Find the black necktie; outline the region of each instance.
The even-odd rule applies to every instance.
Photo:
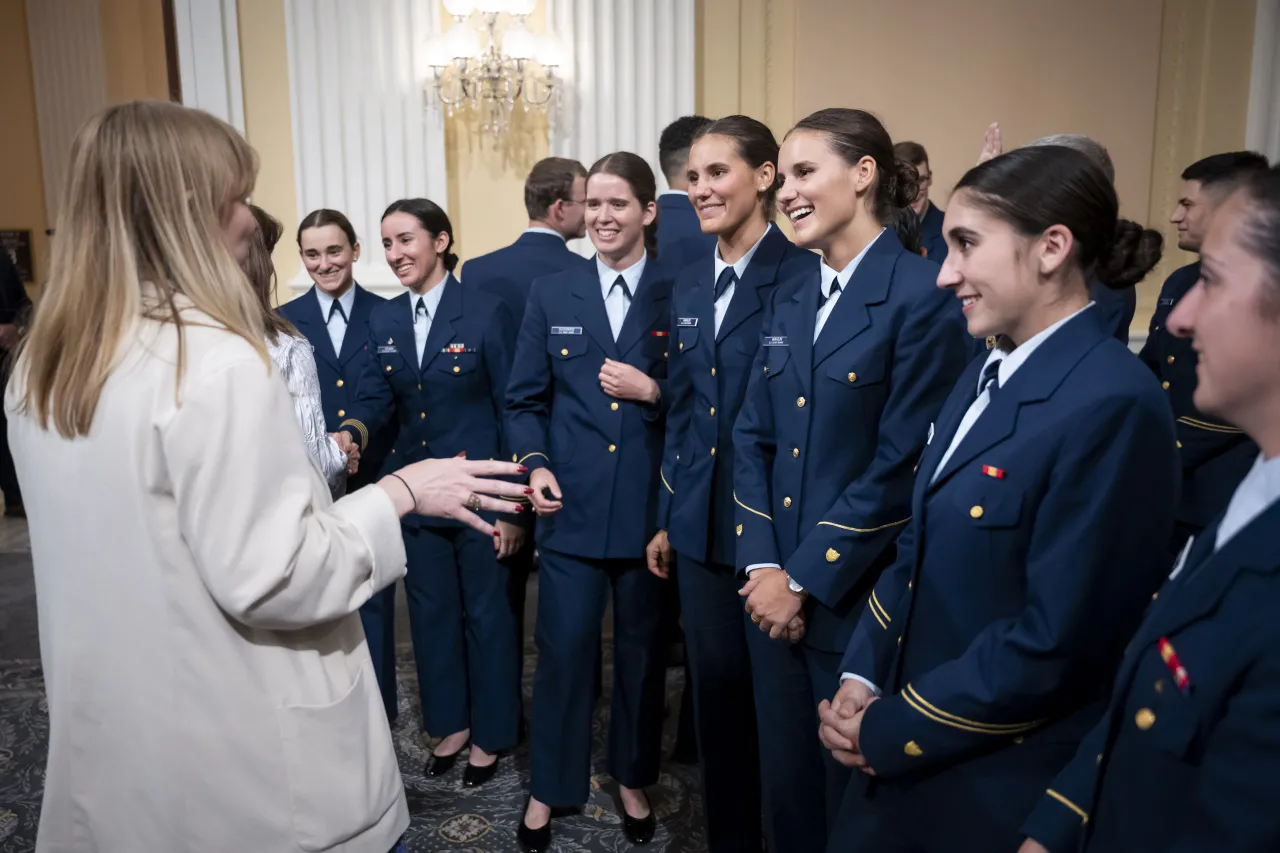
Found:
[[[610,296],[614,290],[620,286],[628,302],[632,299],[632,295],[624,277],[620,274],[610,288]]]
[[[415,313],[415,323],[418,322],[419,317],[429,317],[425,304],[425,300],[423,297],[419,297],[416,304]]]
[[[326,321],[327,324],[332,321],[335,313],[336,313],[342,316],[344,323],[348,322],[348,319],[340,302],[335,299],[331,304],[331,306],[328,317]]]
[[[838,277],[833,278],[828,294],[822,294],[820,291],[820,297],[818,305],[819,311],[823,308],[827,302],[841,292],[841,286]]]
[[[724,293],[729,287],[737,282],[737,277],[733,267],[726,267],[720,274],[717,279],[715,284],[713,301],[718,301]]]
[[[1002,360],[996,360],[985,366],[980,380],[979,395],[985,390],[989,393],[989,403],[993,401],[1000,389],[1000,383],[998,373],[1000,365]]]

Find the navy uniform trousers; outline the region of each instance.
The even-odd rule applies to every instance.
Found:
[[[912,519],[899,540],[899,557],[878,581],[841,666],[841,672],[862,676],[884,692],[864,713],[858,741],[876,778],[857,773],[849,787],[842,816],[844,847],[861,842],[867,850],[960,853],[1019,849],[1021,824],[1100,714],[1124,647],[1165,570],[1164,543],[1173,523],[1177,470],[1173,423],[1158,387],[1091,305],[1053,332],[1003,384],[945,462],[941,464],[976,396],[983,362],[972,364],[945,403],[921,460],[912,498]]]
[[[608,770],[621,785],[642,789],[658,780],[664,682],[659,633],[661,582],[644,567],[644,548],[654,532],[664,416],[663,403],[653,406],[609,398],[600,387],[598,375],[606,357],[630,364],[656,380],[665,393],[671,281],[652,259],[646,261],[616,343],[613,338],[595,266],[569,271],[535,281],[522,325],[507,395],[507,424],[513,459],[534,470],[547,467],[557,476],[564,505],[555,515],[537,520],[540,561],[536,638],[539,656],[534,682],[531,736],[533,797],[552,807],[571,807],[587,802],[591,772],[592,715],[596,696],[595,670],[606,598],[611,592],[614,609],[614,671]]]
[[[374,354],[360,383],[359,397],[342,426],[362,445],[390,420],[399,423],[399,439],[388,465],[405,465],[427,458],[448,458],[464,453],[472,460],[502,458],[506,453],[501,414],[515,331],[508,310],[498,298],[467,289],[450,276],[446,281],[419,363],[413,327],[412,294],[406,293],[375,308],[369,319],[369,345]],[[519,716],[515,619],[508,601],[506,572],[496,558],[493,538],[458,524],[410,515],[402,524],[409,567],[405,580],[424,726],[434,736],[446,736],[470,727],[474,744],[491,753],[515,746]],[[393,638],[394,597],[379,596],[366,618],[366,633]]]
[[[780,565],[810,594],[803,610],[808,626],[803,644],[788,647],[784,640],[769,641],[769,658],[753,657],[757,716],[765,744],[782,732],[801,731],[809,743],[817,743],[817,704],[838,690],[838,663],[871,587],[891,555],[893,543],[909,515],[913,467],[926,440],[928,427],[967,361],[974,345],[964,327],[958,301],[936,287],[937,265],[904,250],[893,233],[882,233],[867,250],[814,341],[821,282],[818,271],[776,289],[766,311],[762,335],[742,411],[734,428],[737,568],[760,564]],[[780,840],[780,852],[823,850],[847,783],[849,772],[826,755],[823,783],[806,751],[790,761],[785,784],[821,788],[825,796],[808,794],[796,834]]]
[[[761,240],[735,289],[718,331],[715,327],[715,264],[710,256],[685,269],[677,280],[673,296],[668,416],[658,519],[678,556],[675,575],[683,613],[689,682],[692,689],[694,722],[700,756],[708,848],[713,853],[755,853],[763,848],[766,836],[770,850],[786,849],[786,839],[803,835],[807,803],[823,796],[820,748],[803,721],[758,739],[751,660],[766,668],[768,657],[796,654],[787,644],[771,642],[747,616],[739,592],[743,583],[734,566],[735,537],[732,492],[733,453],[732,429],[743,401],[759,339],[764,308],[778,282],[814,271],[818,262],[814,254],[795,248],[777,228],[771,228]],[[814,771],[797,786],[786,769],[805,759]],[[763,813],[763,836],[761,822],[743,816]],[[807,681],[797,687],[808,694]]]
[[[327,431],[336,432],[357,399],[360,381],[375,352],[369,348],[369,317],[375,307],[384,303],[385,299],[353,283],[354,295],[340,351],[335,353],[326,317],[321,310],[314,287],[303,295],[281,306],[278,312],[296,327],[311,343],[316,362]],[[389,615],[394,612],[395,588],[394,583],[375,594],[359,611],[388,721],[395,722],[398,713],[393,623]],[[348,480],[347,491],[354,491],[380,479],[396,440],[397,424],[390,421],[380,432],[370,437],[368,449],[362,453],[359,472]]]

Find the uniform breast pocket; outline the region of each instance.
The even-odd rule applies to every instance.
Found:
[[[883,386],[886,372],[886,360],[882,355],[874,354],[873,355],[843,360],[833,357],[826,373],[827,377],[842,387],[855,391],[862,391]]]
[[[565,362],[585,355],[588,343],[585,335],[553,335],[548,338],[548,350],[554,362]]]
[[[764,370],[767,377],[774,378],[782,374],[791,358],[790,348],[786,346],[765,346],[764,364]]]
[[[970,526],[981,529],[1015,528],[1020,522],[1023,509],[1024,493],[1019,487],[1007,481],[988,477],[979,477],[962,484],[957,484],[953,501],[958,510],[968,517]]]
[[[449,375],[465,376],[475,372],[480,357],[480,353],[440,353],[434,360],[434,369]]]
[[[698,345],[699,337],[699,330],[697,326],[691,327],[682,327],[677,330],[677,351],[683,353],[693,349]]]
[[[669,343],[671,339],[667,331],[659,329],[650,331],[643,344],[643,352],[646,358],[660,362],[665,362],[668,356]]]
[[[378,359],[382,366],[384,375],[389,376],[396,376],[402,371],[407,370],[410,366],[405,354],[396,351],[390,352],[378,352]]]

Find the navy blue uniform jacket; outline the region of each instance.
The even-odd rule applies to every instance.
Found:
[[[340,353],[335,353],[314,287],[302,296],[279,307],[279,313],[297,328],[311,343],[318,371],[326,429],[336,433],[357,399],[360,381],[371,359],[372,350],[369,346],[369,317],[376,307],[384,304],[386,300],[355,284],[355,295]],[[396,440],[397,424],[389,421],[381,430],[370,436],[367,450],[362,450],[359,472],[348,482],[348,492],[374,481],[383,473],[382,469]]]
[[[1098,717],[1124,646],[1164,573],[1176,499],[1177,465],[1172,419],[1156,382],[1125,347],[1105,333],[1095,305],[1071,320],[1044,341],[999,391],[931,485],[930,480],[974,398],[983,361],[975,361],[960,380],[939,416],[913,488],[913,520],[899,541],[899,558],[877,585],[841,667],[880,685],[886,697],[867,707],[859,744],[881,783],[900,785],[932,815],[932,832],[968,835],[974,816],[986,815],[992,836],[948,849],[993,849],[994,838],[1017,848],[1016,829]]]
[[[1201,529],[1227,505],[1236,487],[1248,471],[1259,451],[1257,445],[1237,427],[1200,413],[1194,406],[1197,357],[1189,339],[1175,337],[1167,330],[1167,319],[1176,304],[1200,280],[1199,262],[1177,269],[1164,283],[1140,357],[1157,376],[1165,390],[1177,422],[1178,440],[1182,464],[1182,494],[1177,521]]]
[[[715,235],[702,233],[699,219],[686,195],[664,193],[657,198],[658,211],[657,234],[658,259],[674,276],[682,271],[685,267],[711,257],[716,245]]]
[[[732,497],[734,458],[732,436],[734,423],[743,403],[752,366],[759,348],[763,313],[777,285],[800,276],[808,279],[820,264],[817,254],[795,247],[777,227],[771,227],[761,242],[736,287],[717,336],[715,328],[714,287],[714,254],[685,269],[677,279],[672,300],[668,396],[669,402],[658,517],[674,548],[699,560],[732,566],[735,552],[735,515]]]
[[[512,244],[485,255],[467,261],[461,271],[461,279],[466,287],[478,289],[498,297],[506,304],[518,330],[522,321],[532,283],[535,279],[573,268],[587,268],[589,261],[569,249],[563,239],[556,235],[534,232],[525,232]]]
[[[663,436],[672,281],[663,267],[649,258],[616,343],[613,339],[595,263],[535,281],[520,332],[507,394],[506,415],[512,458],[531,469],[550,467],[562,491],[563,506],[554,516],[537,519],[537,544],[568,555],[590,558],[640,558],[655,529]],[[601,388],[598,376],[606,358],[632,365],[657,381],[662,395],[656,406],[611,398]]]
[[[1056,853],[1076,850],[1083,834],[1088,853],[1143,850],[1164,853],[1270,853],[1280,846],[1280,644],[1280,504],[1273,504],[1213,553],[1220,517],[1196,538],[1181,571],[1163,586],[1129,646],[1114,685],[1108,710],[1025,824],[1023,831]],[[1187,675],[1187,693],[1180,690],[1159,644],[1164,637]]]
[[[866,596],[893,552],[890,546],[909,518],[913,467],[925,443],[929,426],[970,357],[972,347],[956,297],[936,287],[937,265],[904,250],[893,234],[881,234],[863,257],[815,343],[813,337],[820,293],[820,275],[817,271],[775,290],[762,325],[762,337],[741,413],[734,429],[737,568],[760,563],[779,564],[809,592],[807,641],[813,648],[839,652],[845,648]]]
[[[920,219],[920,241],[928,259],[940,265],[945,261],[948,251],[943,232],[943,227],[945,212],[937,207],[930,201],[924,215]]]
[[[410,291],[377,306],[369,317],[369,348],[373,355],[360,382],[359,396],[341,425],[359,442],[362,451],[370,436],[390,422],[398,423],[399,437],[387,464],[396,468],[424,459],[453,457],[465,451],[470,460],[502,459],[509,455],[502,427],[503,400],[513,355],[515,330],[506,306],[494,296],[466,288],[450,276],[446,283],[424,347],[423,366],[419,369],[412,319]],[[411,515],[405,522],[432,526],[459,526],[456,522]]]

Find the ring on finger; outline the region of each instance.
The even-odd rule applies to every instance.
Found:
[[[754,615],[752,615],[751,618],[754,623],[759,624],[760,624],[761,620],[762,619]]]
[[[469,498],[466,505],[468,509],[474,512],[478,512],[481,507],[481,499],[479,495],[475,493],[472,493]]]

